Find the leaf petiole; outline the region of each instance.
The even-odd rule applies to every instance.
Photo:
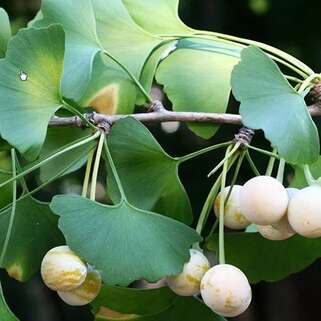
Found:
[[[225,162],[238,150],[241,144],[240,143],[236,143],[232,149],[232,145],[230,145],[225,156],[221,162],[207,175],[208,178],[215,174],[223,165],[224,167]]]
[[[257,168],[253,160],[252,159],[250,154],[248,150],[247,149],[245,155],[248,162],[253,172],[256,176],[260,176],[260,173]]]
[[[3,267],[3,264],[4,258],[6,254],[10,239],[14,221],[16,209],[17,193],[17,180],[14,180],[12,186],[13,190],[12,191],[13,198],[12,199],[12,206],[9,223],[7,231],[0,258],[0,267]],[[12,169],[12,173],[14,179],[16,176],[16,158],[15,149],[11,149]]]
[[[267,176],[271,176],[273,171],[276,158],[272,156],[271,156],[269,160],[265,175]],[[276,152],[276,148],[274,148],[272,153],[275,154]]]
[[[86,167],[84,180],[82,190],[82,196],[85,197],[87,196],[88,189],[90,176],[91,170],[91,168],[95,151],[94,150],[90,152],[87,162]]]
[[[96,153],[96,156],[94,165],[93,169],[91,186],[90,197],[91,200],[95,201],[96,191],[97,181],[99,168],[101,157],[102,151],[104,144],[105,138],[105,134],[103,133],[101,133]]]
[[[86,144],[94,140],[99,137],[100,133],[101,132],[96,132],[96,133],[84,139],[83,138],[74,142],[66,147],[60,149],[43,160],[32,166],[21,173],[20,173],[13,178],[10,179],[0,184],[0,188],[24,176],[32,172],[37,169],[67,152]]]
[[[283,184],[284,176],[285,164],[285,160],[283,159],[281,159],[279,163],[277,175],[277,177],[276,177],[278,181],[282,184]]]
[[[217,149],[225,147],[233,143],[231,142],[233,141],[229,141],[227,142],[218,144],[211,146],[208,147],[192,153],[182,157],[175,158],[178,162],[180,164],[202,155],[206,153],[210,152]]]
[[[128,203],[125,192],[123,188],[122,184],[117,171],[113,160],[108,146],[107,139],[107,137],[104,141],[104,146],[105,154],[109,163],[110,169],[111,167],[112,175],[113,175],[120,193],[121,197],[121,199],[120,203],[125,201],[126,202]]]

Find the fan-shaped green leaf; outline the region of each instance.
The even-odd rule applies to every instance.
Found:
[[[267,139],[278,149],[279,155],[290,163],[297,164],[312,163],[316,161],[319,154],[320,149],[318,133],[309,113],[303,97],[294,90],[283,75],[277,65],[262,51],[256,47],[250,46],[242,51],[242,60],[234,69],[232,77],[232,84],[234,96],[241,102],[240,111],[244,124],[253,129],[263,129]]]
[[[167,287],[163,287],[155,289],[140,289],[117,287],[104,285],[99,295],[91,305],[93,306],[94,310],[98,312],[101,307],[106,307],[118,312],[126,314],[147,315],[156,314],[165,310],[172,306],[174,299],[175,301],[176,295]]]
[[[9,19],[8,15],[4,9],[0,8],[0,58],[2,58],[4,57],[6,53],[7,47],[8,42],[11,37],[11,28]]]
[[[225,242],[226,262],[236,266],[242,270],[247,276],[252,284],[262,281],[277,281],[283,279],[289,275],[300,271],[312,264],[317,258],[321,257],[321,239],[309,239],[298,236],[295,236],[287,240],[281,241],[271,241],[264,238],[258,233],[225,233]],[[219,246],[218,235],[214,235],[207,245],[210,250],[218,251]]]
[[[129,12],[137,24],[146,30],[152,33],[157,34],[163,35],[168,34],[190,34],[194,32],[194,30],[186,26],[180,19],[178,15],[179,0],[148,0],[150,1],[142,0],[123,0]]]
[[[59,226],[67,240],[67,244],[84,259],[101,271],[104,282],[110,285],[127,285],[135,280],[145,279],[151,282],[157,281],[165,276],[178,274],[189,257],[189,247],[199,240],[198,233],[183,224],[160,215],[138,209],[124,201],[115,206],[106,206],[78,196],[55,196],[51,204],[51,208],[56,214],[60,215]]]
[[[202,50],[186,49],[180,49],[173,53],[161,63],[156,74],[157,81],[164,86],[164,90],[173,104],[174,111],[183,111],[223,113],[226,111],[230,93],[230,80],[231,72],[238,59],[230,55]],[[189,124],[190,129],[203,138],[208,139],[214,135],[219,127],[211,124]]]
[[[11,207],[0,213],[0,252],[3,256],[3,260],[1,268],[6,268],[10,276],[20,281],[26,281],[39,270],[42,259],[46,252],[53,247],[64,243],[63,237],[57,227],[57,220],[50,210],[48,204],[39,202],[29,196],[25,198],[17,201],[15,213],[13,215]],[[8,239],[7,247],[4,247]]]
[[[118,122],[113,126],[108,138],[108,144],[118,172],[128,199],[133,205],[146,210],[152,210],[156,212],[184,222],[190,224],[192,220],[192,212],[190,202],[187,194],[178,176],[178,171],[179,161],[167,155],[146,127],[139,122],[132,118],[127,118]],[[119,199],[118,189],[110,174],[108,175],[108,183],[109,193],[113,201],[117,203]]]
[[[61,27],[57,25],[53,25],[45,29],[25,29],[21,31],[10,41],[7,52],[6,58],[0,61],[0,133],[2,137],[15,147],[29,159],[33,160],[38,154],[45,139],[48,123],[52,115],[61,107],[60,88],[60,79],[63,67],[64,47],[64,33]]]
[[[111,54],[123,64],[138,78],[139,77],[145,61],[154,47],[160,43],[161,39],[148,33],[141,28],[133,21],[126,8],[121,0],[108,0],[110,1],[98,0],[91,1],[85,0],[43,0],[42,11],[44,18],[34,24],[38,26],[45,25],[52,23],[61,23],[65,29],[66,35],[66,47],[65,68],[62,91],[63,95],[76,101],[79,101],[87,87],[92,76],[93,64],[96,55],[102,52],[107,51]]]

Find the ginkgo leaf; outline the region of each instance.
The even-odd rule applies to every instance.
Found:
[[[7,47],[8,42],[11,37],[11,28],[9,19],[8,15],[4,9],[0,8],[0,58],[2,58],[4,57],[6,53]]]
[[[119,287],[104,285],[101,290],[97,298],[91,304],[95,312],[98,312],[101,307],[106,307],[112,310],[125,314],[148,315],[156,314],[165,310],[172,306],[174,299],[175,301],[176,296],[168,287],[164,287],[153,289],[142,289]]]
[[[62,91],[63,95],[76,101],[80,100],[84,91],[85,91],[92,76],[93,64],[96,55],[106,51],[111,54],[129,69],[134,76],[139,77],[145,61],[151,52],[161,41],[161,39],[146,32],[133,21],[126,8],[121,0],[111,0],[107,1],[101,0],[90,1],[86,0],[44,0],[41,8],[44,19],[35,22],[35,26],[41,26],[53,23],[61,23],[66,33],[66,47],[65,68],[62,86]]]
[[[136,86],[133,82],[123,70],[121,70],[119,66],[108,58],[97,54],[94,60],[91,78],[85,91],[79,103],[82,106],[90,106],[97,112],[105,114],[129,114],[133,113],[137,94]]]
[[[103,205],[79,196],[66,196],[54,196],[51,205],[51,210],[60,216],[59,227],[63,233],[69,246],[86,261],[96,267],[101,273],[105,283],[111,285],[127,285],[135,280],[144,279],[154,282],[168,275],[178,274],[189,257],[189,249],[191,245],[199,240],[198,234],[192,229],[181,223],[161,215],[139,209],[131,205],[125,200],[114,206]]]
[[[187,48],[183,48],[175,51],[159,65],[156,75],[156,79],[158,83],[164,86],[164,90],[171,101],[173,105],[173,110],[178,111],[184,111],[222,113],[226,111],[231,89],[230,84],[231,73],[235,64],[239,61],[237,57],[218,52]],[[189,124],[189,128],[198,135],[206,139],[211,138],[220,127],[212,124]]]
[[[12,206],[4,211],[0,212],[0,252],[3,257],[1,268],[6,268],[10,276],[20,281],[26,281],[38,271],[43,257],[48,250],[58,245],[64,244],[64,239],[57,227],[57,220],[50,210],[48,203],[39,202],[30,197],[26,197],[16,202],[16,210],[12,214]]]
[[[230,264],[234,265],[241,269],[246,275],[251,283],[256,283],[262,281],[266,281],[271,282],[283,279],[291,274],[299,272],[314,262],[317,258],[321,257],[321,239],[309,239],[299,236],[295,236],[287,240],[279,241],[273,241],[265,239],[258,233],[226,233],[225,236],[226,261]],[[218,234],[214,234],[207,244],[208,249],[218,252],[219,246]]]
[[[319,137],[317,129],[309,113],[303,96],[296,92],[283,75],[276,63],[261,50],[255,47],[251,46],[242,51],[241,58],[241,62],[234,68],[232,76],[232,83],[233,93],[237,100],[241,102],[240,111],[244,125],[253,129],[262,129],[266,137],[278,151],[279,155],[291,164],[299,164],[312,163],[317,160],[320,150]]]
[[[89,153],[93,150],[96,145],[97,144],[93,141],[83,145],[60,156],[54,161],[47,163],[40,168],[40,178],[42,182],[49,180],[54,177],[66,175],[76,171],[82,167],[87,161]],[[73,128],[50,128],[48,131],[47,136],[40,154],[40,159],[44,159],[65,146],[82,138],[88,137],[91,133],[90,129],[81,130]]]
[[[156,212],[184,222],[190,225],[193,217],[190,202],[187,194],[179,178],[178,174],[179,160],[172,157],[165,153],[165,152],[153,136],[144,125],[132,118],[127,118],[117,122],[112,128],[108,138],[108,144],[124,189],[128,199],[133,205],[146,210],[152,210]],[[111,175],[108,175],[108,190],[111,197],[115,203],[119,200],[118,188],[113,180]]]
[[[194,30],[185,25],[180,19],[178,14],[179,0],[148,0],[150,1],[142,0],[123,0],[129,12],[137,24],[146,30],[152,33],[157,34],[164,35],[169,34],[192,34]]]
[[[54,25],[43,29],[23,29],[10,41],[5,59],[0,60],[0,135],[12,145],[18,149],[27,159],[31,160],[35,159],[38,155],[46,136],[48,123],[52,115],[61,107],[60,86],[60,80],[63,68],[64,48],[64,33],[62,27],[58,25]]]

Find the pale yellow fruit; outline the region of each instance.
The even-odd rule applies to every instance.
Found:
[[[295,234],[295,232],[290,225],[288,219],[287,212],[281,219],[281,220],[271,225],[263,226],[261,226],[257,225],[258,230],[261,235],[265,238],[271,240],[285,240],[291,237]],[[292,198],[299,190],[295,188],[286,188],[288,195],[290,201]]]
[[[204,254],[199,251],[191,249],[190,252],[190,258],[189,262],[185,263],[183,270],[179,275],[175,276],[168,277],[166,281],[168,286],[172,289],[172,291],[181,296],[190,296],[195,295],[200,293],[200,286],[201,280],[206,272],[210,268],[210,264]]]
[[[243,313],[249,307],[252,297],[251,288],[247,278],[242,271],[234,266],[226,264],[221,264],[213,267],[207,271],[202,280],[201,285],[201,293],[204,303],[216,313],[222,316],[229,317],[234,317]]]
[[[286,190],[280,182],[274,178],[267,176],[258,176],[249,180],[243,187],[240,192],[240,208],[242,213],[246,218],[249,221],[255,224],[262,225],[270,225],[279,221],[286,213],[289,199]]]
[[[74,289],[78,287],[85,281],[87,273],[87,268],[85,263],[67,246],[60,246],[54,248],[47,252],[43,259],[41,266],[41,275],[44,282],[50,289],[57,291],[69,291]]]
[[[73,290],[69,291],[57,291],[58,295],[63,301],[69,305],[74,306],[81,306],[86,305],[93,301],[96,298],[100,291],[102,282],[99,272],[95,270],[92,270],[87,273],[87,276],[85,280],[80,286]]]
[[[227,202],[225,206],[224,217],[224,225],[231,229],[238,230],[246,228],[251,223],[242,215],[240,207],[240,192],[243,186],[238,185],[234,185],[233,189]],[[223,194],[224,195],[225,200],[229,192],[230,186],[228,186],[221,192],[217,196],[214,203],[214,208],[215,214],[218,218],[219,216],[220,201]]]
[[[290,224],[294,231],[302,236],[310,238],[316,238],[321,237],[321,187],[318,185],[312,185],[301,190],[296,194],[293,197],[290,202],[288,210],[288,219]]]

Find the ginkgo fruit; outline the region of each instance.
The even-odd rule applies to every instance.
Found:
[[[224,224],[227,228],[238,230],[246,228],[250,223],[242,214],[240,207],[240,192],[243,186],[238,185],[234,185],[229,197],[225,205],[224,214]],[[223,194],[225,200],[228,195],[230,189],[230,185],[223,190],[224,191],[219,193],[215,200],[214,205],[214,210],[217,217],[219,217],[220,202]]]
[[[271,225],[263,226],[257,225],[258,230],[261,235],[267,239],[272,240],[285,240],[293,236],[295,232],[289,223],[288,218],[287,212],[281,219],[281,220]],[[295,188],[286,188],[288,195],[290,201],[296,193],[300,191],[299,190]]]
[[[258,176],[249,180],[243,187],[240,192],[240,208],[242,213],[246,218],[246,219],[255,224],[262,225],[270,225],[280,221],[282,217],[286,214],[289,200],[288,195],[286,190],[280,182],[274,178],[267,176]]]
[[[321,186],[317,185],[312,185],[301,190],[293,196],[290,202],[288,210],[288,219],[290,224],[294,231],[302,236],[310,238],[316,238],[321,237]]]
[[[95,270],[90,270],[92,271],[88,271],[85,281],[81,285],[75,289],[70,291],[57,291],[58,295],[63,301],[69,305],[74,306],[81,306],[86,305],[93,301],[98,295],[100,291],[102,282],[101,277],[99,272]]]
[[[243,313],[249,307],[252,297],[252,293],[250,285],[246,276],[241,270],[234,266],[227,264],[219,264],[207,271],[201,282],[201,295],[205,304],[216,313],[222,316],[229,317],[234,317]]]
[[[87,267],[85,263],[67,246],[59,246],[54,248],[47,252],[42,261],[41,268],[41,275],[44,282],[50,289],[57,291],[69,291],[74,289],[78,287],[85,281],[87,274]]]
[[[182,271],[179,275],[167,277],[166,281],[168,286],[172,289],[172,291],[181,296],[190,296],[195,295],[200,293],[200,284],[203,277],[206,272],[210,267],[209,261],[202,252],[192,249],[190,251],[190,258],[189,262],[185,263]]]

